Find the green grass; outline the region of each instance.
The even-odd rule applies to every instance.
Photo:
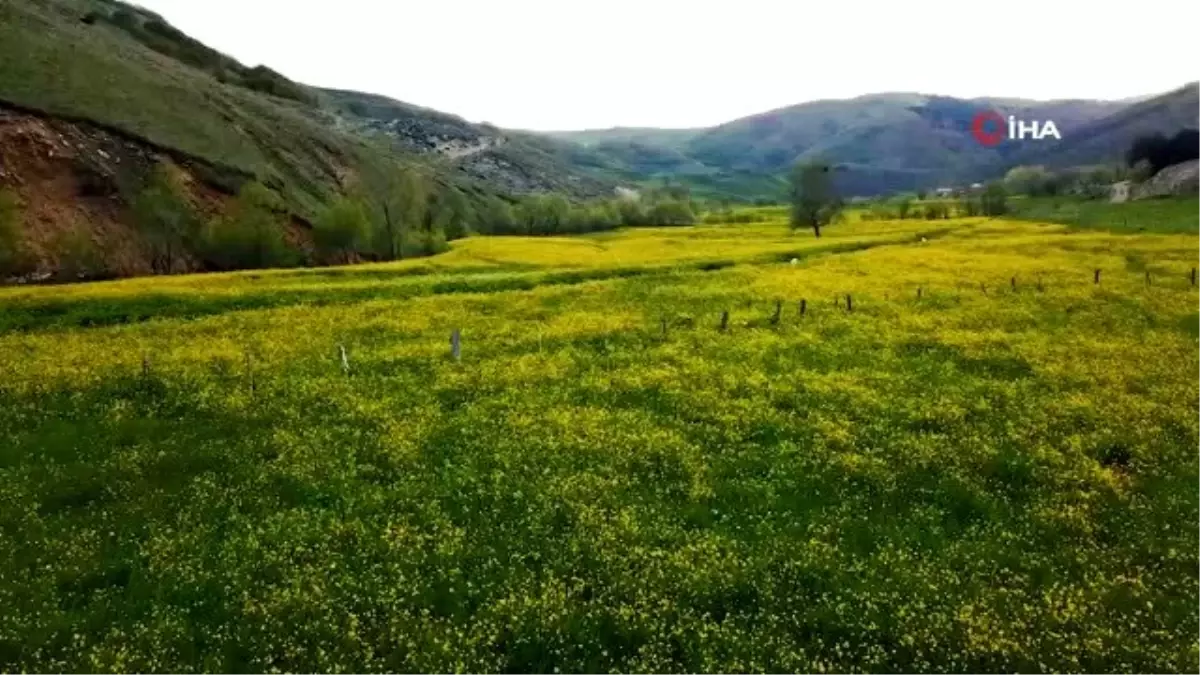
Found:
[[[49,288],[0,288],[0,417],[0,669],[7,671],[836,671],[1194,671],[1198,666],[1197,341],[1196,234],[1124,234],[1004,220],[956,220],[921,242],[923,222],[853,222],[830,227],[820,241],[773,224],[639,230],[576,238],[471,238],[434,258],[383,265],[128,280]],[[462,329],[462,361],[449,359],[448,334]],[[779,324],[770,321],[776,298],[785,301]],[[730,311],[729,331],[716,330],[721,311]]]
[[[1084,228],[1097,228],[1121,231],[1139,232],[1194,233],[1200,228],[1200,197],[1177,197],[1139,200],[1122,203],[1113,203],[1102,200],[1085,200],[1065,197],[1061,198],[1037,198],[1012,201],[1014,217],[1041,222],[1052,222]]]

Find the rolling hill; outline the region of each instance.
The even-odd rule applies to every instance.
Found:
[[[1197,117],[1198,103],[1200,96],[1197,82],[1189,84],[1159,96],[1143,99],[1112,114],[1085,124],[1058,143],[1044,149],[1036,147],[1014,158],[1024,164],[1042,164],[1053,167],[1096,164],[1120,158],[1137,136],[1160,132],[1169,135],[1181,129],[1200,127]]]
[[[448,114],[368,94],[319,89],[295,82],[265,66],[247,66],[187,36],[153,12],[114,0],[15,0],[0,3],[0,187],[21,205],[15,245],[0,241],[0,249],[21,248],[20,272],[0,270],[0,276],[34,279],[61,272],[68,249],[88,249],[85,278],[150,273],[149,234],[136,228],[134,202],[154,166],[168,164],[178,174],[192,208],[206,220],[221,214],[243,185],[256,180],[272,190],[289,221],[287,240],[312,261],[312,224],[338,196],[352,191],[361,195],[379,219],[384,196],[394,192],[399,172],[424,175],[430,204],[447,210],[531,192],[555,192],[578,198],[611,195],[616,184],[602,165],[588,166],[588,152],[571,143],[472,124]],[[201,270],[203,263],[194,246],[166,267]],[[435,248],[438,227],[426,224],[422,241]]]
[[[553,155],[537,150],[540,139],[526,147],[517,138],[494,156],[496,180],[443,160],[455,141],[496,136],[499,130],[471,124],[454,116],[366,94],[320,90],[291,81],[265,66],[248,67],[188,37],[152,12],[112,0],[18,0],[0,5],[0,102],[50,116],[98,124],[242,176],[256,176],[279,191],[298,214],[307,218],[348,182],[387,170],[394,163],[417,162],[435,173],[440,181],[472,191],[555,189],[585,196],[610,188],[591,174],[579,172]],[[391,124],[403,128],[407,144],[382,143],[376,135],[363,132]]]
[[[611,129],[553,133],[554,138],[565,139],[624,163],[636,175],[652,177],[669,170],[690,183],[710,181],[716,176],[742,175],[742,185],[752,176],[777,178],[797,159],[823,158],[848,167],[839,176],[843,189],[858,195],[930,187],[940,183],[980,180],[996,176],[1018,163],[1043,163],[1059,166],[1117,161],[1136,135],[1154,131],[1171,132],[1196,125],[1197,92],[1195,83],[1166,94],[1113,101],[1075,100],[1040,101],[997,97],[967,99],[912,93],[872,94],[851,99],[816,101],[765,112],[702,130]],[[992,149],[979,144],[971,134],[972,118],[985,109],[1022,120],[1054,120],[1063,140],[1007,141]]]

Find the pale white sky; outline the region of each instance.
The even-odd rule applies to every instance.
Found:
[[[545,130],[639,126],[680,127],[705,126],[804,101],[894,91],[910,91],[968,97],[989,95],[1031,98],[1117,98],[1162,92],[1196,79],[1193,22],[1176,16],[1186,2],[1143,0],[1117,11],[1102,4],[1048,0],[930,1],[911,2],[716,0],[318,0],[137,0],[190,35],[250,65],[264,64],[306,84],[371,92],[508,128]]]

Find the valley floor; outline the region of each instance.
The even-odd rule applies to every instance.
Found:
[[[470,238],[436,258],[356,267],[133,279],[72,286],[0,290],[0,669],[46,671],[974,671],[1195,671],[1198,653],[1198,350],[1197,233],[1109,232],[1015,220],[847,222],[822,234],[788,233],[783,223],[638,230],[575,238]],[[461,330],[461,360],[451,359],[449,335]]]

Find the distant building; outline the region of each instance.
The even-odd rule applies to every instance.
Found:
[[[1128,180],[1115,183],[1110,186],[1110,201],[1114,203],[1121,203],[1129,201],[1131,194],[1132,182]]]
[[[955,192],[955,189],[951,187],[939,187],[934,190],[934,195],[938,197],[946,197],[953,196]]]

